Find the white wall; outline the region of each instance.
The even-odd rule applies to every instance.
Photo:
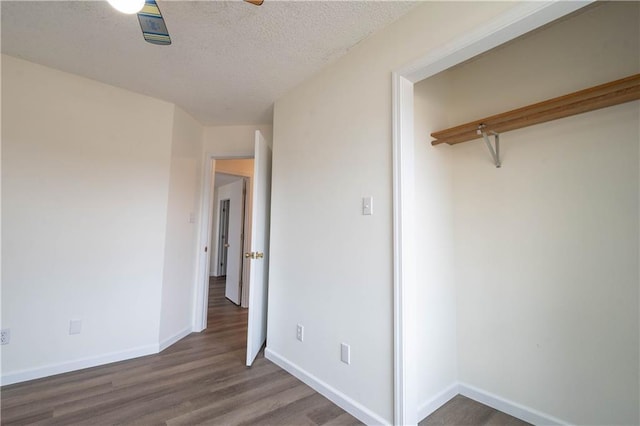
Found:
[[[296,369],[326,394],[334,391],[341,403],[369,423],[392,422],[393,363],[391,171],[391,71],[481,24],[514,5],[510,3],[455,3],[439,2],[425,4],[355,47],[337,62],[293,90],[275,104],[272,197],[271,252],[267,349],[270,356],[279,358],[290,371]],[[361,216],[361,197],[374,196],[374,216]],[[351,344],[352,362],[349,366],[340,362],[340,342]],[[297,342],[295,332],[297,322],[305,325],[305,342]]]
[[[223,156],[227,156],[254,157],[255,130],[260,130],[267,141],[272,141],[272,126],[268,125],[236,125],[234,126],[222,126],[206,127],[204,130],[204,135],[203,152]]]
[[[417,360],[417,386],[416,391],[419,419],[423,418],[436,408],[441,394],[452,388],[454,395],[457,382],[457,353],[456,300],[454,265],[453,210],[453,176],[450,146],[433,149],[426,138],[431,132],[448,127],[452,124],[449,119],[451,91],[448,74],[444,73],[428,79],[414,86],[415,158],[415,205],[416,211],[415,230],[415,244],[418,250],[417,275],[418,279],[416,319],[419,332],[414,346]]]
[[[634,102],[502,134],[503,168],[496,169],[481,139],[455,146],[429,147],[427,133],[415,136],[417,153],[426,149],[453,156],[454,259],[457,298],[458,379],[464,384],[570,424],[637,424],[640,374],[638,305],[639,291],[638,256],[640,105]],[[416,103],[441,99],[449,81],[448,111],[438,111],[423,122],[448,121],[451,126],[640,72],[640,8],[638,3],[605,3],[509,44],[449,71],[433,93],[433,82],[428,80],[416,85]],[[433,190],[433,185],[417,176],[418,191]],[[424,273],[424,281],[429,287],[436,276]]]
[[[5,383],[41,372],[51,374],[67,367],[154,352],[158,344],[173,117],[173,108],[171,104],[3,55],[2,60],[2,229],[2,327],[11,328],[11,344],[2,347],[2,371]],[[82,332],[78,335],[68,335],[70,319],[82,319]]]
[[[461,381],[574,424],[638,424],[638,416],[638,116],[640,112],[637,102],[557,122],[541,128],[505,135],[504,170],[493,170],[482,147],[467,145],[456,152],[456,259],[458,282],[459,369]]]
[[[203,128],[197,121],[176,106],[173,121],[170,177],[169,186],[162,294],[162,303],[159,339],[162,347],[189,333],[192,326],[193,304],[193,292],[195,281],[197,237],[199,218],[202,138]]]

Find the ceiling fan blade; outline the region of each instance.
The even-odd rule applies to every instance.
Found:
[[[246,2],[250,3],[254,5],[259,6],[263,4],[264,0],[243,0]]]
[[[160,45],[171,45],[171,40],[167,28],[159,8],[155,0],[145,0],[145,4],[142,10],[137,14],[143,35],[145,40],[150,43]]]

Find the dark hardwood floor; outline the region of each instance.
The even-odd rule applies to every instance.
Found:
[[[210,286],[208,329],[201,333],[193,333],[159,354],[68,373],[3,387],[0,391],[2,425],[25,424],[59,425],[80,424],[102,425],[123,424],[153,425],[157,424],[180,425],[209,424],[232,425],[248,424],[257,425],[349,425],[361,424],[356,419],[304,384],[260,355],[251,368],[245,367],[246,347],[247,311],[236,306],[224,297],[224,279],[211,279]]]
[[[251,368],[245,367],[247,312],[224,298],[224,279],[211,279],[210,286],[208,329],[201,333],[193,333],[159,354],[129,360],[3,387],[0,391],[1,425],[106,425],[121,424],[154,425],[162,424],[175,425],[214,424],[223,425],[360,425],[359,421],[301,382],[260,355]],[[499,425],[522,426],[526,423],[461,396],[457,396],[420,423],[421,426],[442,425]]]

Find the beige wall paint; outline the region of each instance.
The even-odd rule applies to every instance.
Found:
[[[2,325],[12,330],[12,343],[2,347],[2,375],[89,361],[95,358],[124,356],[157,350],[159,330],[172,139],[173,105],[157,100],[7,56],[2,56],[2,196],[3,200]],[[82,334],[69,336],[69,319],[82,319]]]
[[[272,141],[272,126],[266,125],[238,125],[236,126],[224,126],[206,127],[204,130],[204,135],[203,152],[223,156],[254,157],[255,130],[260,130],[267,141]]]
[[[503,167],[496,170],[481,139],[456,146],[430,147],[427,133],[640,72],[640,8],[637,3],[605,3],[513,42],[445,73],[416,85],[416,102],[434,106],[415,118],[423,130],[416,134],[416,156],[450,156],[453,177],[441,179],[442,187],[452,187],[457,336],[459,381],[571,424],[637,424],[640,374],[638,303],[639,172],[640,108],[638,101],[502,134]],[[417,194],[434,191],[432,183],[419,176],[433,171],[416,172]],[[438,275],[426,270],[420,273],[424,289],[433,287]],[[446,167],[445,159],[436,168]],[[427,226],[420,230],[427,236]]]
[[[274,121],[274,144],[268,337],[268,349],[339,392],[368,411],[378,421],[392,422],[393,367],[391,167],[391,71],[513,7],[512,3],[457,3],[439,2],[425,4],[360,44],[341,59],[276,102]],[[374,216],[361,216],[362,196],[374,196]],[[340,342],[351,344],[352,363],[348,366],[340,362]],[[296,323],[305,325],[305,343],[295,341]]]
[[[202,142],[203,126],[177,106],[174,110],[168,202],[162,295],[162,301],[159,342],[168,342],[191,331],[193,317],[193,294],[195,282],[197,238],[198,232],[200,199]]]
[[[417,288],[416,294],[418,301],[415,316],[417,335],[413,346],[416,353],[416,397],[420,418],[429,410],[429,403],[446,389],[456,385],[458,379],[457,354],[456,302],[453,220],[453,168],[451,147],[447,146],[435,149],[429,144],[425,136],[437,129],[448,128],[451,124],[449,119],[451,92],[450,80],[447,73],[441,73],[414,86],[415,145],[414,150],[416,229],[414,237],[419,251],[416,264]]]
[[[146,354],[154,353],[186,334],[191,330],[196,242],[201,179],[202,125],[174,105],[11,57],[2,56],[2,142],[3,228],[10,230],[2,235],[2,326],[12,329],[13,341],[2,349],[2,381],[20,381]],[[82,319],[81,335],[68,336],[69,319]],[[194,223],[188,222],[193,212]]]
[[[3,380],[18,381],[155,352],[189,332],[193,314],[196,233],[200,210],[203,153],[213,152],[222,156],[253,156],[254,131],[259,128],[270,140],[272,126],[232,126],[205,128],[178,107],[165,102],[3,55],[2,167],[4,208],[3,227],[11,231],[3,233],[2,286],[2,327],[12,328],[13,342],[2,349]],[[83,330],[80,336],[68,336],[69,319],[83,319]],[[40,350],[53,344],[52,351]],[[47,325],[40,327],[44,315]],[[188,222],[192,212],[195,223]],[[31,267],[35,255],[37,267]]]
[[[499,171],[489,165],[486,152],[480,141],[453,148],[456,239],[456,266],[459,295],[458,324],[460,380],[575,424],[637,424],[639,392],[638,257],[638,185],[639,103],[635,102],[505,134],[502,138],[504,165]],[[456,118],[471,115],[473,110],[484,112],[485,105],[509,108],[516,102],[523,105],[640,72],[640,5],[636,2],[602,5],[458,69],[451,74]],[[496,78],[494,69],[510,69]],[[507,92],[510,96],[498,97],[494,94]]]
[[[236,159],[220,160],[216,160],[215,165],[215,173],[222,173],[252,177],[254,170],[254,161],[251,157],[251,159]]]

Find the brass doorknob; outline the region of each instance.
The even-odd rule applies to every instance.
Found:
[[[254,257],[259,259],[264,257],[264,253],[262,252],[258,252],[254,255],[256,256]]]
[[[254,259],[256,258],[256,253],[254,252],[247,252],[244,254],[245,258],[249,258]]]

